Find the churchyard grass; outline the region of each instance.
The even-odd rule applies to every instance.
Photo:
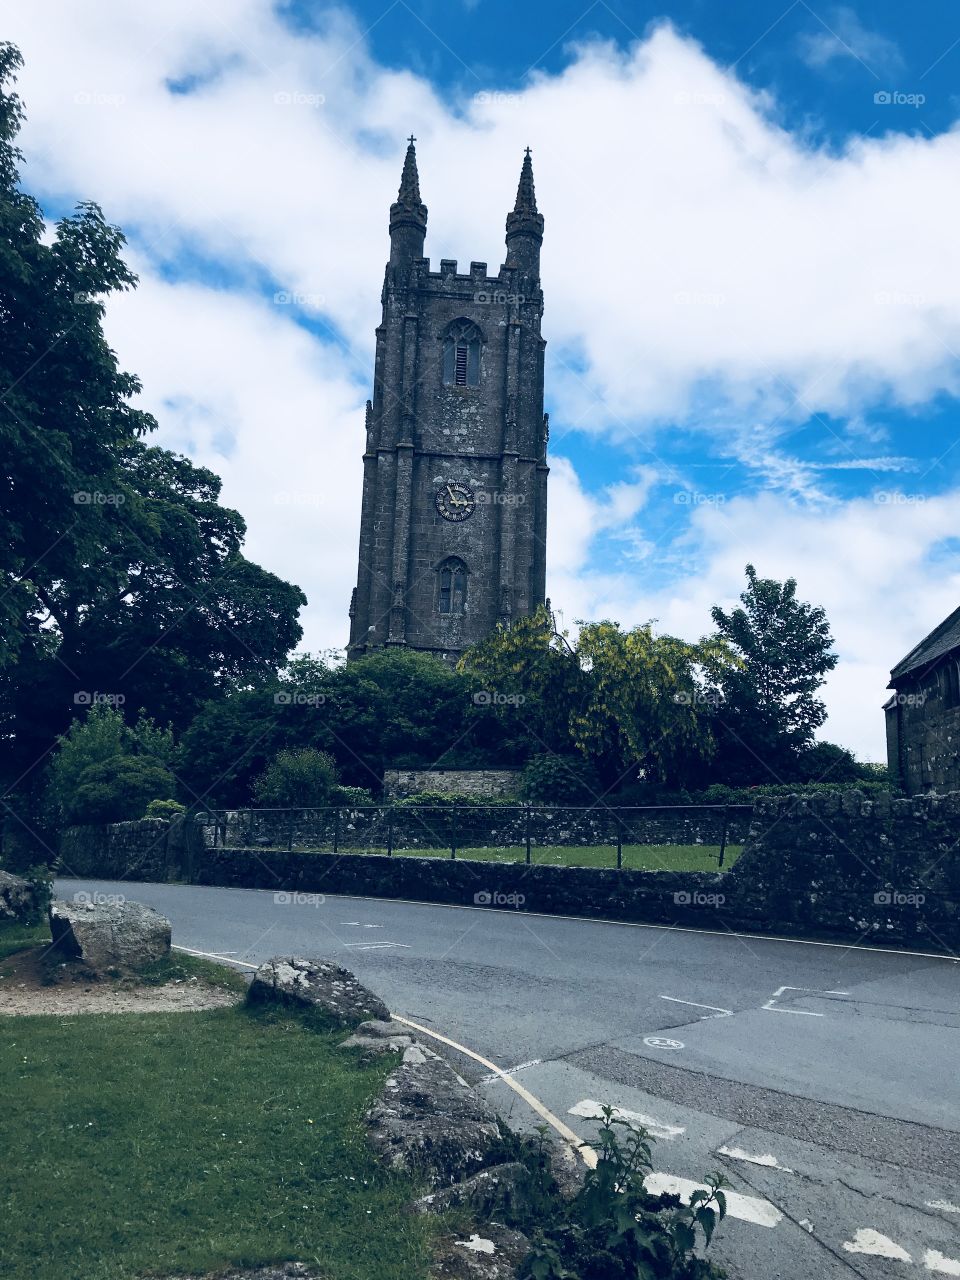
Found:
[[[717,871],[718,865],[719,845],[623,845],[622,864],[626,869],[653,871]],[[531,863],[542,865],[616,869],[616,849],[614,845],[592,846],[535,846],[531,847]],[[455,856],[467,860],[502,862],[522,862],[526,859],[524,846],[457,848]],[[407,847],[394,849],[394,856],[451,857],[450,845],[443,847]],[[730,869],[742,852],[741,845],[727,845],[724,856],[724,870]],[[357,850],[342,846],[339,851],[344,854],[357,853],[386,854],[383,847]]]
[[[297,1259],[317,1264],[322,1275],[344,1280],[385,1280],[387,1276],[426,1277],[432,1224],[403,1211],[417,1189],[410,1181],[381,1170],[366,1147],[361,1119],[390,1065],[363,1067],[336,1046],[338,1040],[283,1012],[252,1014],[237,1007],[192,1013],[0,1017],[0,1147],[6,1154],[0,1165],[0,1273],[8,1280],[119,1280],[141,1275],[196,1274],[235,1265]]]
[[[0,962],[8,956],[26,948],[42,944],[50,941],[50,933],[46,924],[36,925],[27,925],[12,921],[5,921],[0,924]]]

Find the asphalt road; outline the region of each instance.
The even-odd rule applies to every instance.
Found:
[[[336,958],[381,995],[394,1011],[449,1037],[503,1068],[584,1139],[593,1137],[598,1104],[610,1103],[634,1115],[656,1133],[655,1164],[660,1186],[680,1187],[714,1169],[724,1170],[739,1193],[712,1251],[734,1280],[808,1280],[812,1277],[960,1276],[960,966],[954,960],[892,952],[528,915],[517,911],[213,888],[64,880],[57,895],[117,894],[148,903],[172,919],[175,944],[252,964],[281,953]],[[540,1119],[505,1082],[461,1055],[457,1065],[521,1129]]]

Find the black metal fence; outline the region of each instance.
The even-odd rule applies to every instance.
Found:
[[[571,865],[623,867],[643,860],[637,851],[654,846],[683,847],[723,866],[728,848],[745,843],[753,807],[746,805],[646,806],[642,807],[519,805],[403,805],[394,805],[300,809],[248,809],[209,811],[196,815],[207,848],[266,848],[320,852],[456,857],[484,860],[567,863]]]

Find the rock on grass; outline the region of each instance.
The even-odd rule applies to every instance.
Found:
[[[274,957],[257,969],[248,992],[248,1000],[252,1003],[281,1003],[317,1011],[334,1026],[352,1029],[367,1021],[389,1021],[391,1015],[383,1001],[360,983],[351,972],[332,962],[291,957]]]

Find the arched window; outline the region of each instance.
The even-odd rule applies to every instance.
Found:
[[[444,338],[443,357],[443,381],[445,385],[471,387],[478,387],[480,383],[480,356],[482,336],[477,326],[464,318],[455,322],[448,330]]]
[[[438,610],[441,615],[459,615],[464,613],[467,591],[467,568],[463,561],[454,557],[443,562],[438,569]]]

